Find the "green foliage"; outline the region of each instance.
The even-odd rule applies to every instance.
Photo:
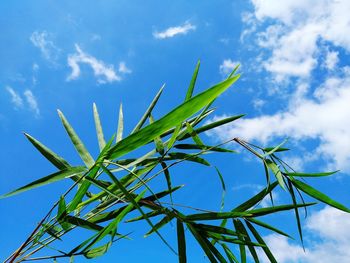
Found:
[[[101,256],[117,241],[128,238],[129,233],[119,233],[120,225],[132,222],[146,222],[150,228],[144,237],[155,234],[178,256],[180,263],[187,263],[186,242],[190,235],[197,241],[203,252],[211,262],[245,262],[250,255],[255,262],[259,262],[258,248],[264,252],[271,262],[277,262],[273,254],[258,230],[263,229],[288,237],[290,236],[275,226],[265,223],[261,217],[285,211],[294,211],[301,241],[303,235],[298,211],[316,203],[304,203],[303,194],[348,213],[349,209],[297,178],[330,176],[334,173],[297,173],[289,168],[276,154],[290,150],[282,147],[285,141],[277,146],[261,148],[237,138],[215,145],[209,145],[199,136],[204,132],[237,120],[244,115],[231,116],[221,120],[202,125],[203,121],[215,111],[210,108],[215,100],[240,77],[235,72],[237,68],[225,80],[193,97],[194,89],[200,65],[198,61],[187,91],[184,102],[159,119],[154,121],[152,113],[161,96],[164,86],[159,91],[139,121],[129,135],[125,136],[122,106],[120,106],[116,133],[106,142],[97,107],[93,104],[93,113],[100,152],[95,161],[62,112],[58,113],[69,138],[84,163],[80,166],[73,166],[53,151],[28,134],[24,134],[37,150],[58,169],[56,173],[46,176],[2,196],[7,197],[68,178],[73,180],[72,186],[64,193],[23,244],[4,262],[19,262],[31,260],[45,260],[66,257],[72,262],[74,257],[83,256],[89,259]],[[218,168],[214,167],[222,187],[222,199],[218,211],[209,211],[177,204],[173,200],[173,193],[180,190],[182,186],[173,187],[173,178],[172,167],[187,162],[194,162],[209,169],[213,168],[205,158],[207,152],[217,153],[236,153],[224,147],[229,142],[237,143],[258,158],[264,166],[262,173],[266,178],[266,187],[261,191],[242,203],[224,210],[224,201],[226,188],[224,178]],[[51,246],[55,241],[63,239],[66,233],[83,230],[92,232],[87,240],[79,240],[71,250],[64,252]],[[290,197],[290,204],[258,208],[259,203],[279,188],[282,188]],[[162,227],[176,221],[177,249],[173,249],[161,233]],[[167,183],[162,191],[156,193],[152,190],[154,179],[163,174]],[[38,252],[45,249],[55,253],[39,258],[32,257]],[[134,151],[144,148],[149,149],[152,145],[154,149],[141,156],[137,156]],[[164,197],[169,197],[171,202],[163,202]],[[192,209],[194,213],[187,213],[188,209]]]

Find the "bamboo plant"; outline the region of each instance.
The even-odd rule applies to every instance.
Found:
[[[207,258],[211,262],[246,262],[249,256],[255,263],[260,261],[257,249],[261,249],[271,262],[277,262],[272,252],[262,237],[261,228],[284,236],[291,237],[275,226],[267,224],[262,217],[289,210],[294,214],[301,241],[303,240],[299,209],[304,209],[318,202],[306,203],[303,196],[307,196],[346,212],[350,210],[306,183],[304,178],[331,176],[335,172],[319,173],[297,173],[280,158],[279,153],[289,149],[283,147],[285,142],[275,147],[264,148],[253,145],[242,138],[235,138],[217,145],[210,145],[200,136],[205,132],[239,119],[244,115],[232,116],[209,123],[204,121],[214,112],[212,105],[216,98],[237,81],[240,75],[236,73],[237,68],[223,81],[196,95],[193,95],[200,64],[198,61],[183,102],[158,120],[154,120],[152,113],[163,91],[163,86],[159,91],[133,130],[125,137],[123,126],[123,111],[120,105],[118,126],[115,133],[106,141],[96,105],[92,105],[100,154],[94,159],[62,112],[57,111],[71,142],[74,146],[82,161],[80,165],[72,165],[56,153],[27,133],[25,135],[32,145],[50,162],[57,168],[57,172],[46,176],[2,196],[4,198],[62,180],[69,180],[73,183],[61,196],[57,197],[57,201],[43,218],[24,242],[4,262],[18,262],[67,258],[72,262],[75,257],[82,256],[91,260],[106,253],[110,247],[118,242],[130,242],[128,233],[119,232],[121,223],[144,221],[150,226],[145,236],[156,235],[177,256],[180,263],[191,262],[186,253],[186,240],[190,237],[197,241]],[[223,210],[225,186],[224,175],[214,166],[222,184],[223,197],[221,205],[216,212],[197,208],[190,208],[191,214],[186,204],[174,204],[174,192],[181,191],[182,185],[173,185],[172,167],[181,165],[186,162],[193,162],[213,170],[204,155],[209,152],[219,154],[232,151],[226,147],[228,143],[235,143],[247,150],[263,164],[264,169],[261,173],[266,179],[266,187],[261,191],[240,204],[230,204],[229,209]],[[77,232],[83,229],[90,231],[91,235],[85,240],[80,240],[67,251],[62,251],[57,240],[64,240],[65,235],[73,231]],[[272,193],[281,187],[290,197],[290,203],[260,208],[259,203],[267,196],[273,197]],[[170,223],[176,225],[177,248],[173,248],[161,232],[161,228]],[[154,179],[163,175],[167,181],[162,191],[154,192]],[[44,251],[46,256],[36,257],[37,253]],[[146,154],[138,155],[142,149],[148,149]],[[164,197],[171,201],[164,203]]]

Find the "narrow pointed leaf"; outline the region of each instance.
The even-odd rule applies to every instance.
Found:
[[[202,150],[206,150],[216,152],[222,152],[235,153],[235,151],[224,148],[218,147],[209,146],[205,145],[187,144],[177,144],[173,147],[177,149],[192,150],[197,150],[195,149]]]
[[[293,238],[284,232],[272,226],[261,221],[254,218],[247,218],[245,219],[252,223],[256,224],[262,227],[273,231],[281,235],[283,235],[287,237],[292,239]]]
[[[70,167],[70,166],[66,160],[65,160],[60,156],[55,153],[50,149],[40,142],[28,134],[27,133],[23,133],[26,137],[41,154],[55,166],[59,169],[62,170],[67,168]]]
[[[224,207],[225,201],[226,188],[224,179],[222,175],[218,169],[219,168],[215,167],[216,170],[220,180],[222,187],[222,195],[221,200],[220,211],[222,211]]]
[[[279,168],[275,163],[268,159],[266,159],[265,162],[270,169],[271,169],[275,176],[280,186],[285,190],[286,190],[285,184],[283,178],[283,176]]]
[[[110,159],[115,159],[138,148],[139,147],[152,141],[155,137],[159,136],[166,131],[184,121],[188,118],[194,114],[211,101],[217,97],[233,84],[239,77],[238,75],[216,85],[209,89],[197,95],[186,102],[182,104],[170,112],[160,119],[156,121],[152,124],[134,133],[121,141],[113,147],[109,152],[107,157]]]
[[[296,177],[323,177],[332,175],[338,172],[339,171],[334,171],[332,172],[316,173],[299,173],[289,172],[283,173],[287,176]]]
[[[207,241],[206,243],[205,240],[206,238],[200,235],[200,234],[191,224],[187,224],[188,229],[189,229],[200,245],[207,256],[211,263],[215,263],[218,262],[212,252],[208,245]]]
[[[236,227],[236,229],[238,229],[240,233],[244,234],[242,235],[241,236],[246,243],[251,255],[253,258],[255,262],[255,263],[259,263],[259,258],[255,250],[255,247],[249,243],[252,243],[252,241],[244,225],[241,221],[237,220]]]
[[[247,222],[246,223],[249,229],[252,233],[257,241],[262,245],[263,245],[262,248],[266,255],[270,261],[272,263],[277,263],[277,261],[273,255],[269,248],[264,241],[258,232],[251,223]]]
[[[295,187],[312,197],[322,202],[340,210],[350,213],[350,209],[346,207],[338,202],[332,199],[326,195],[317,190],[309,185],[306,184],[298,180],[294,179],[292,179],[292,182]]]
[[[265,196],[269,194],[278,184],[278,182],[275,182],[269,185],[257,194],[251,198],[235,208],[232,211],[242,212],[247,210],[254,206],[263,200]]]
[[[226,255],[229,260],[230,263],[239,263],[238,259],[235,256],[226,244],[222,243],[220,243],[220,244],[224,250],[224,251]]]
[[[159,99],[163,91],[165,84],[164,84],[158,92],[147,109],[144,114],[141,118],[140,120],[132,131],[131,134],[132,134],[140,130],[152,111]]]
[[[147,237],[156,231],[157,231],[172,220],[174,217],[174,215],[166,215],[166,216],[162,218],[159,222],[155,224],[153,228],[144,235],[144,237]]]
[[[243,114],[241,115],[233,116],[216,121],[203,126],[195,129],[195,132],[198,134],[215,128],[231,122],[236,120],[246,115]],[[180,141],[186,139],[190,137],[190,134],[187,133],[180,138],[179,139]]]
[[[101,152],[103,148],[104,148],[106,143],[104,137],[103,131],[100,119],[97,107],[95,103],[93,103],[93,111],[95,124],[97,137],[98,138],[98,142],[100,150]]]
[[[210,166],[210,163],[209,163],[204,159],[195,155],[188,154],[184,153],[177,152],[173,152],[168,154],[170,158],[171,157],[173,159],[185,160],[202,164],[208,166]]]
[[[193,74],[191,81],[186,94],[185,101],[189,100],[192,96],[196,81],[198,74],[198,73],[200,66],[200,61],[198,61],[196,65],[196,67]]]
[[[78,167],[71,167],[49,175],[39,179],[30,183],[11,192],[4,195],[0,196],[0,198],[3,198],[11,196],[42,186],[59,181],[66,178],[71,178],[69,177],[80,175],[86,171],[86,167],[80,166],[76,166]]]
[[[98,257],[104,255],[108,250],[112,244],[111,240],[110,242],[107,243],[103,245],[96,248],[91,249],[83,254],[88,259],[90,259]]]
[[[76,133],[63,114],[59,109],[58,113],[61,120],[64,126],[64,127],[80,157],[88,168],[92,167],[94,163],[94,159],[93,159]]]
[[[291,210],[297,208],[305,207],[314,205],[317,203],[301,203],[303,204],[299,204],[293,205],[295,204],[288,205],[284,205],[269,207],[251,210],[248,210],[247,213],[251,214],[246,217],[248,217],[252,216],[253,217],[263,216],[268,214],[275,213],[283,211]]]
[[[120,104],[119,112],[118,123],[117,133],[116,137],[116,141],[117,143],[122,140],[123,134],[124,125],[123,110],[122,104]]]
[[[179,263],[185,263],[187,262],[186,249],[186,241],[184,229],[183,223],[178,219],[177,220],[177,235],[178,247],[178,251]]]
[[[198,145],[204,145],[202,141],[197,134],[193,128],[190,123],[187,122],[185,123],[187,128],[188,133],[192,138],[194,142]]]
[[[186,216],[186,219],[190,221],[194,221],[211,220],[216,220],[230,218],[242,217],[247,216],[251,216],[250,211],[246,212],[224,212],[214,213],[216,212],[199,213],[195,214]]]

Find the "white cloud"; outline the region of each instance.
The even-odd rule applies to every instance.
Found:
[[[274,254],[278,262],[284,263],[299,262],[309,263],[316,262],[320,263],[337,262],[348,262],[350,254],[349,245],[350,247],[350,214],[343,212],[327,206],[323,209],[317,212],[315,212],[307,219],[306,224],[305,240],[307,240],[305,251],[305,253],[299,244],[292,243],[285,237],[272,234],[264,238]],[[269,262],[266,257],[261,257],[264,258],[263,262]],[[263,255],[263,251],[260,251],[259,255]]]
[[[125,62],[120,62],[119,65],[118,71],[121,73],[125,74],[129,74],[133,72],[126,66]]]
[[[6,89],[9,93],[11,96],[11,101],[15,107],[15,108],[19,108],[23,106],[23,101],[20,95],[12,88],[8,86],[7,85]]]
[[[338,56],[339,52],[333,51],[331,51],[327,50],[326,58],[324,62],[324,66],[329,70],[334,70],[336,66],[339,61],[339,57]]]
[[[188,22],[186,22],[182,25],[173,27],[170,27],[163,31],[159,32],[153,32],[153,36],[157,39],[162,39],[171,38],[177,35],[182,35],[180,34],[186,35],[188,32],[193,31],[196,29],[196,26]]]
[[[254,7],[254,15],[258,22],[270,21],[269,26],[261,32],[257,34],[258,39],[257,44],[271,53],[263,65],[263,67],[274,75],[276,81],[281,81],[291,77],[309,78],[311,73],[319,64],[319,57],[321,48],[330,44],[341,47],[350,52],[350,35],[344,33],[350,31],[350,18],[347,14],[350,9],[350,2],[346,0],[333,1],[323,0],[312,0],[308,1],[296,0],[288,0],[284,1],[274,0],[252,0]],[[334,53],[333,56],[328,59],[330,68],[335,61]],[[251,27],[251,17],[246,24]]]
[[[284,138],[289,137],[296,140],[309,139],[317,139],[319,143],[312,154],[315,156],[322,157],[329,165],[328,169],[341,169],[346,172],[350,170],[350,109],[349,105],[350,97],[350,73],[345,70],[344,77],[330,77],[320,86],[314,92],[312,98],[307,98],[303,95],[305,87],[301,88],[299,93],[291,97],[291,103],[287,109],[270,115],[262,115],[258,117],[247,119],[242,119],[217,129],[209,134],[216,138],[227,139],[237,137],[241,137],[248,141],[258,141],[265,144],[276,138]],[[216,117],[217,120],[222,117]]]
[[[40,114],[40,112],[36,97],[33,95],[32,91],[28,89],[23,92],[23,97],[11,87],[7,86],[6,89],[8,91],[11,96],[11,101],[16,109],[27,109],[26,107],[27,105],[28,109],[35,113],[35,115],[37,118]]]
[[[58,58],[60,50],[58,49],[50,38],[50,35],[45,31],[40,32],[38,31],[34,31],[30,37],[30,40],[35,47],[39,48],[43,57],[50,62],[55,64]]]
[[[67,81],[76,79],[80,76],[81,72],[79,64],[85,64],[89,65],[92,69],[94,73],[94,75],[98,78],[98,82],[101,83],[120,81],[121,77],[115,72],[113,65],[106,65],[103,61],[99,60],[92,56],[82,51],[82,49],[75,43],[76,53],[68,56],[68,64],[71,69],[71,74],[67,77]]]
[[[27,89],[28,90],[25,90],[23,94],[25,98],[30,109],[34,112],[36,116],[38,116],[40,115],[40,111],[38,105],[36,97],[33,94],[31,90]]]
[[[233,69],[238,65],[240,65],[241,68],[241,63],[237,61],[234,61],[230,59],[225,59],[219,67],[219,70],[222,75],[226,75],[232,72]]]

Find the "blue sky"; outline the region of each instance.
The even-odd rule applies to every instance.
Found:
[[[55,171],[32,147],[21,134],[24,130],[40,140],[73,163],[80,162],[69,142],[57,116],[56,108],[63,111],[93,154],[98,153],[92,117],[92,103],[96,101],[107,135],[116,131],[118,104],[123,103],[126,132],[131,130],[161,86],[166,83],[165,91],[157,108],[156,118],[182,101],[197,60],[201,59],[201,67],[196,88],[198,92],[223,79],[237,64],[241,65],[242,78],[218,99],[215,119],[242,113],[248,114],[245,118],[206,135],[206,140],[213,143],[237,137],[262,145],[274,144],[288,137],[288,146],[294,149],[283,158],[299,171],[342,170],[335,177],[310,183],[350,207],[348,191],[350,167],[350,68],[349,64],[350,38],[350,2],[345,0],[279,1],[275,0],[227,1],[101,1],[14,1],[1,1],[0,68],[0,129],[2,170],[0,180],[0,192],[4,193],[26,183]],[[308,219],[304,220],[306,252],[302,251],[300,243],[266,233],[266,238],[276,253],[279,262],[346,262],[350,253],[350,216],[322,205],[311,209]],[[0,258],[4,258],[20,244],[60,193],[67,187],[69,183],[60,183],[0,201],[2,231],[0,235]],[[222,169],[228,184],[227,204],[257,192],[263,185],[263,171],[254,159],[243,152],[232,159],[232,163],[213,158],[214,163]],[[136,236],[134,241],[123,241],[95,262],[110,262],[115,258],[135,262],[141,259],[162,262],[177,262],[176,256],[172,255],[155,236],[144,240]],[[198,196],[193,196],[191,190],[185,190],[178,200],[197,204],[206,197],[210,207],[219,203],[220,195],[207,197],[206,192],[214,188],[219,193],[219,180],[212,174],[203,178],[197,175],[189,179],[181,177],[177,180],[186,179],[189,187],[198,188]],[[270,219],[297,237],[295,224],[285,215]],[[193,243],[192,262],[207,262]],[[281,192],[274,197],[282,204],[286,196]],[[188,171],[197,172],[196,168],[188,167]],[[82,258],[75,262],[87,261]],[[142,237],[142,229],[137,233]]]

